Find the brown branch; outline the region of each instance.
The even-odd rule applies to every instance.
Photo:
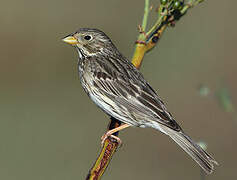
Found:
[[[108,165],[113,155],[116,151],[119,144],[118,143],[115,139],[111,138],[107,138],[105,141],[100,153],[95,163],[89,172],[87,176],[86,180],[98,180],[102,176]],[[120,126],[121,124],[121,122],[116,119],[112,117],[110,123],[108,127],[109,130]],[[118,135],[118,132],[117,132],[112,135]]]
[[[177,5],[174,0],[161,0],[161,3],[157,11],[158,15],[158,18],[154,25],[147,33],[145,32],[146,28],[149,11],[151,10],[149,6],[149,0],[145,0],[145,4],[144,15],[143,19],[142,26],[139,26],[139,35],[136,44],[135,51],[133,56],[132,61],[135,67],[139,69],[142,63],[144,57],[146,53],[155,47],[163,33],[167,27],[174,27],[175,23],[188,11],[188,9],[202,2],[204,0],[190,0],[183,4]],[[98,180],[101,178],[119,145],[116,139],[109,137],[105,141],[100,153],[93,166],[90,170],[87,176],[86,180]],[[107,129],[110,130],[120,126],[121,122],[111,116],[111,121]],[[113,135],[118,135],[118,132]]]

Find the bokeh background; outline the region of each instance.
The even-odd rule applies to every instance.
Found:
[[[77,73],[77,54],[75,50],[61,41],[61,38],[81,27],[92,27],[101,29],[108,34],[122,53],[131,59],[134,49],[134,42],[138,34],[137,25],[141,23],[144,5],[144,1],[116,1],[102,0],[98,1],[66,0],[43,0],[39,1],[25,0],[18,0],[2,1],[0,8],[0,119],[0,179],[9,180],[71,180],[84,179],[98,154],[100,150],[100,137],[105,131],[109,121],[107,116],[91,102],[81,88]],[[205,178],[211,180],[236,179],[237,143],[237,117],[235,110],[237,103],[237,66],[236,51],[237,33],[236,13],[237,1],[208,0],[188,12],[176,26],[167,30],[156,48],[146,55],[141,71],[150,83],[158,92],[165,102],[169,109],[188,134],[197,141],[204,141],[208,146],[208,150],[216,159],[220,165],[213,174]],[[120,136],[124,143],[122,147],[118,150],[105,174],[103,179],[135,179],[139,180],[150,179],[168,180],[173,179],[200,179],[200,169],[178,146],[167,137],[152,129],[130,128],[121,132]],[[149,19],[150,25],[155,19],[155,11],[153,10]],[[155,7],[159,1],[150,1]]]

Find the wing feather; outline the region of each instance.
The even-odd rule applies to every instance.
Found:
[[[150,122],[155,121],[175,130],[179,132],[180,128],[174,120],[171,115],[167,110],[164,104],[160,99],[156,93],[151,87],[145,80],[139,71],[133,66],[129,66],[125,68],[120,64],[114,63],[110,60],[110,64],[106,64],[102,61],[97,60],[98,64],[98,67],[93,69],[93,83],[95,88],[93,90],[96,95],[98,102],[98,99],[104,103],[110,104],[113,110],[107,111],[109,110],[103,109],[109,114],[117,118],[122,121],[132,125],[141,126]]]

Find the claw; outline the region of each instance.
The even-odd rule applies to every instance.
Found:
[[[101,146],[103,146],[106,139],[108,138],[112,138],[117,141],[117,142],[120,148],[122,144],[122,140],[118,137],[114,135],[112,135],[109,131],[105,133],[101,138]]]
[[[105,133],[101,138],[101,145],[103,146],[106,139],[110,137],[111,138],[112,138],[117,141],[117,142],[119,145],[120,147],[122,143],[122,141],[116,136],[112,134],[115,133],[130,126],[129,124],[124,124],[116,128],[110,130]]]

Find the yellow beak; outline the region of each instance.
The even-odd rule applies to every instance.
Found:
[[[72,36],[68,36],[63,39],[62,40],[67,43],[73,45],[78,44],[78,42],[76,38]]]

